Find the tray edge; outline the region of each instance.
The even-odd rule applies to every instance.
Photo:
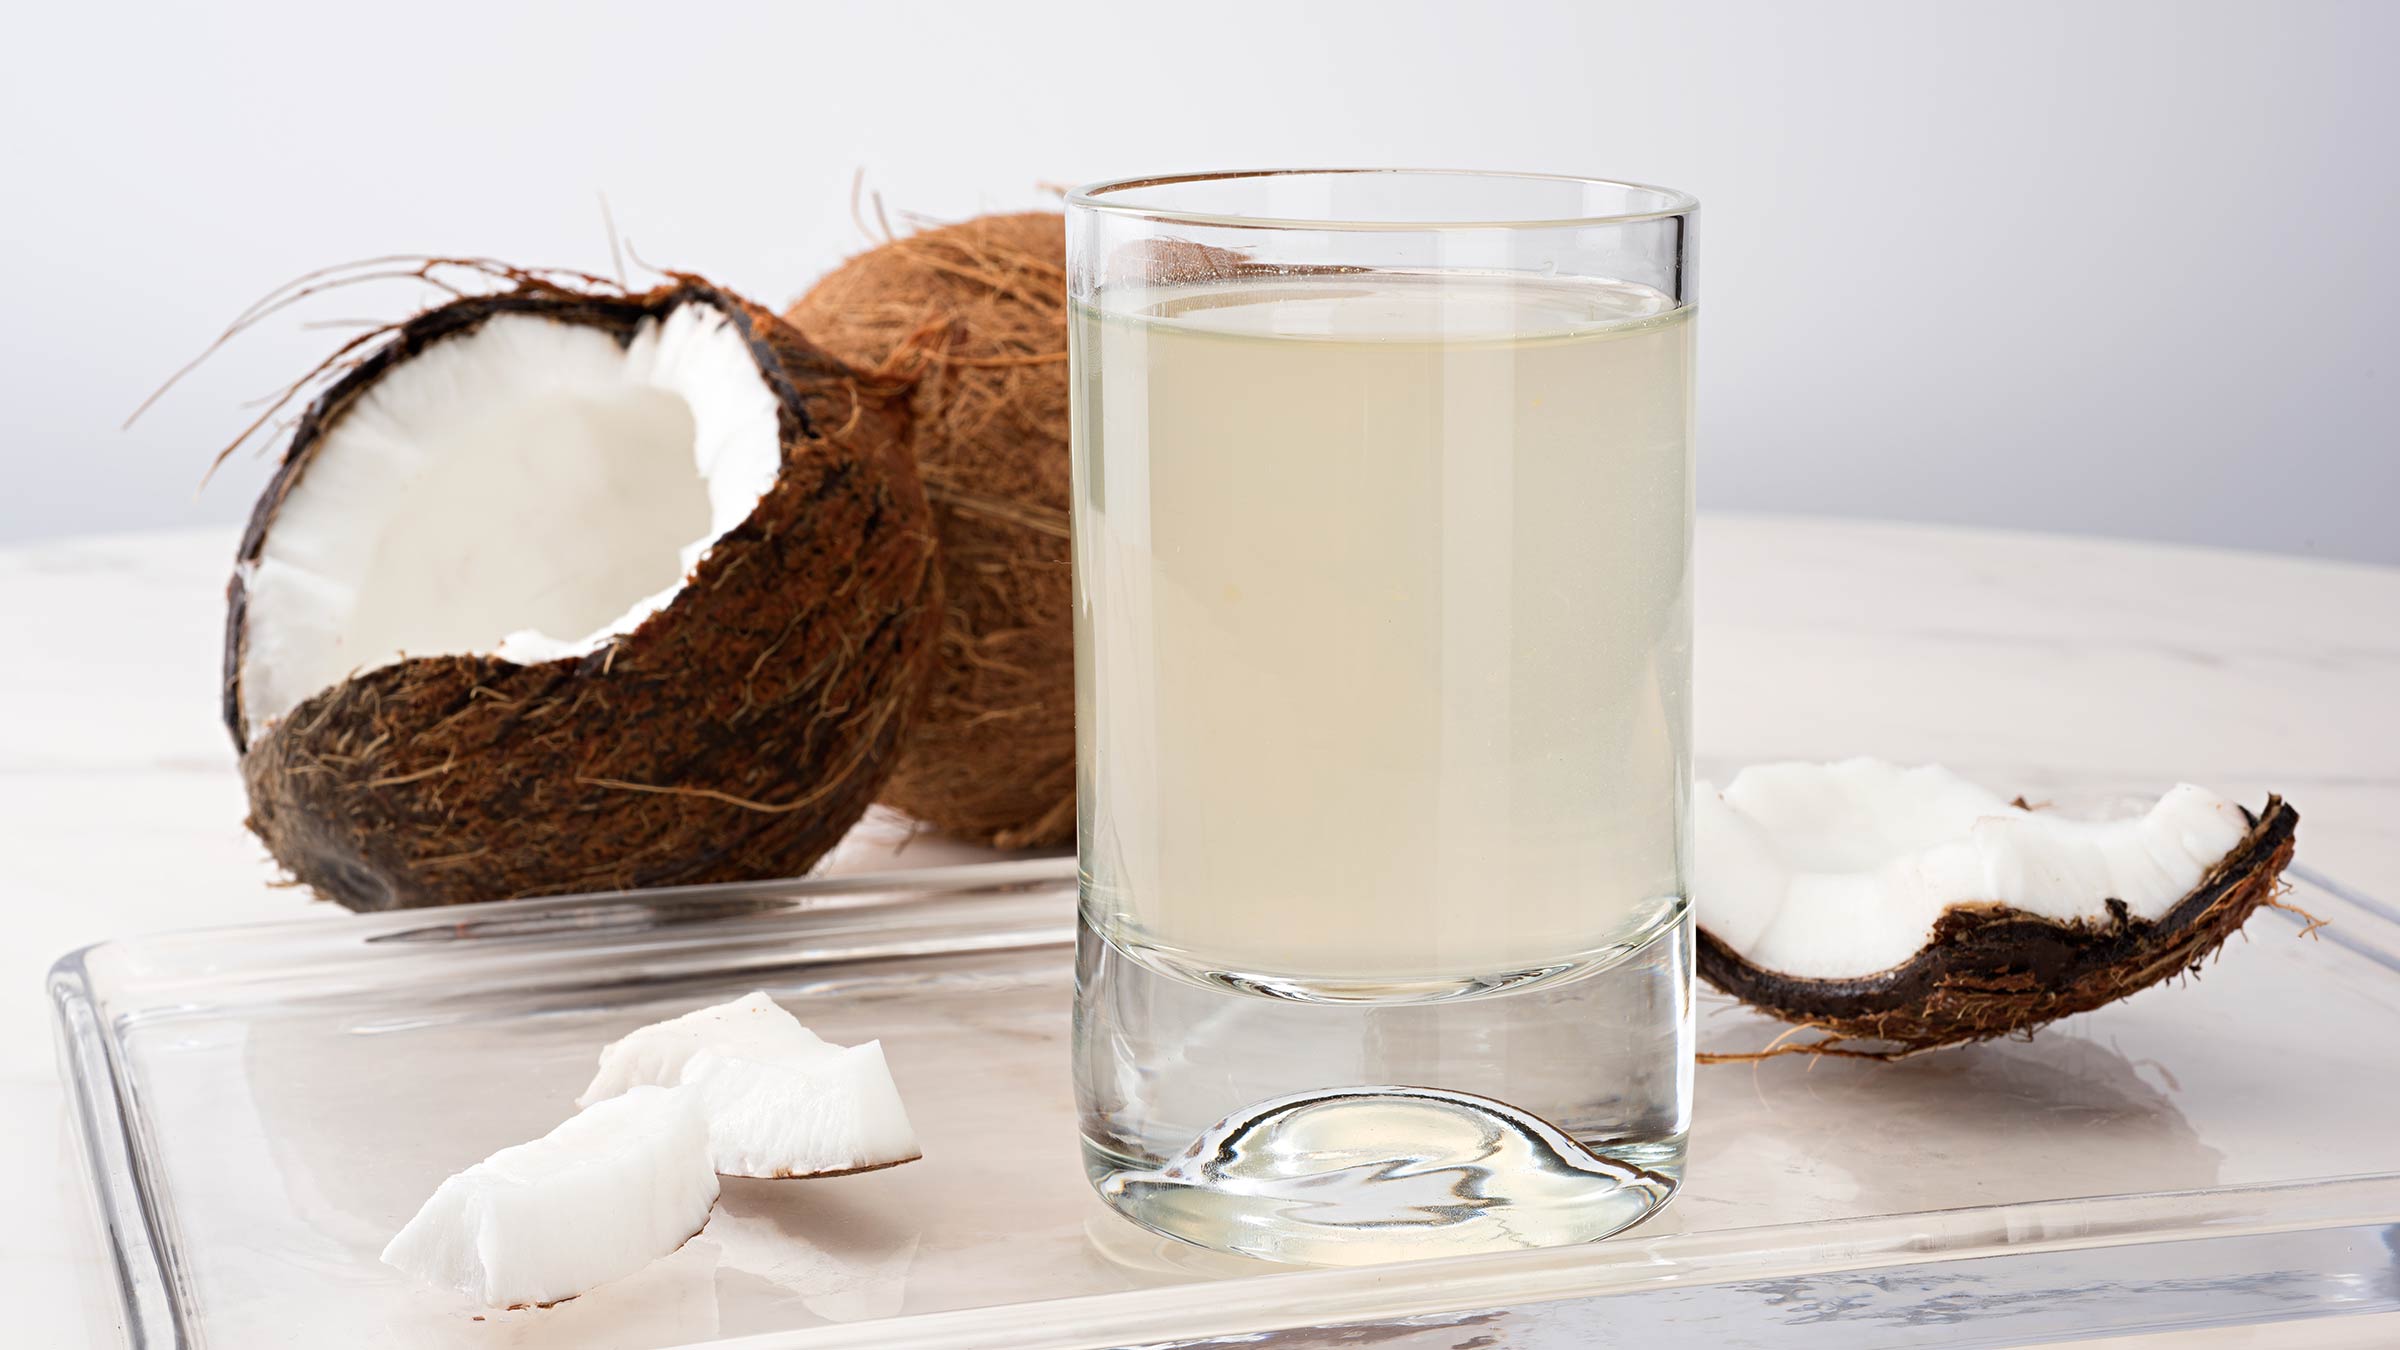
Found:
[[[122,1096],[124,1080],[91,989],[85,957],[103,944],[90,944],[54,961],[46,979],[61,1080],[69,1093],[85,1184],[80,1188],[92,1204],[115,1282],[123,1341],[135,1350],[182,1346],[187,1343],[165,1258],[166,1244],[142,1189],[139,1159]]]

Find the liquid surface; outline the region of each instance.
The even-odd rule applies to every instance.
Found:
[[[1496,277],[1324,274],[1107,293],[1076,311],[1079,756],[1087,903],[1104,932],[1184,968],[1306,981],[1470,980],[1579,962],[1654,927],[1679,893],[1689,731],[1690,314],[1643,287]]]

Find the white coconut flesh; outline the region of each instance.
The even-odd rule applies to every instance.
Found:
[[[603,1049],[597,1073],[577,1102],[594,1103],[638,1085],[683,1086],[701,1099],[715,1166],[724,1175],[781,1179],[828,1175],[889,1166],[923,1156],[878,1041],[842,1048],[815,1035],[761,990],[744,997],[640,1028]]]
[[[816,1036],[762,990],[743,997],[640,1028],[603,1048],[595,1076],[576,1101],[584,1107],[642,1084],[673,1086],[681,1081],[685,1064],[704,1049],[744,1058],[795,1063],[834,1056],[841,1050]]]
[[[716,1171],[729,1176],[781,1179],[836,1175],[891,1166],[923,1156],[879,1043],[872,1041],[797,1063],[738,1058],[703,1049],[683,1068],[683,1091],[698,1092],[708,1124],[709,1146]]]
[[[2157,921],[2245,838],[2250,824],[2239,805],[2197,786],[2179,785],[2149,807],[2094,820],[2054,809],[2023,809],[1939,766],[1904,768],[1868,758],[1830,764],[1778,763],[1745,769],[1719,792],[1704,782],[1696,788],[1693,896],[1697,921],[1719,941],[1753,965],[1793,978],[1842,979],[1868,976],[1900,964],[1924,948],[1941,913],[1953,905],[1997,903],[2060,923],[2109,924],[2114,900],[2133,918]]]
[[[503,1149],[446,1181],[382,1252],[383,1261],[433,1284],[459,1291],[489,1307],[554,1303],[631,1273],[678,1248],[705,1225],[720,1188],[708,1158],[707,1127],[693,1093],[641,1087],[572,1116],[540,1140]]]
[[[239,677],[243,720],[255,733],[340,680],[408,657],[485,654],[527,664],[589,653],[669,605],[712,544],[749,515],[781,466],[777,404],[741,335],[717,308],[695,302],[643,323],[627,344],[598,328],[523,314],[497,314],[472,332],[441,340],[383,374],[334,422],[276,512],[256,559],[245,567],[245,640]]]

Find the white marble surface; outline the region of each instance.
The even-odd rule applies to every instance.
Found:
[[[1710,518],[1700,543],[1697,736],[1704,773],[1764,758],[1831,758],[1860,753],[1948,764],[1998,788],[2036,795],[2065,784],[2155,792],[2183,778],[2253,801],[2279,790],[2302,811],[2301,859],[2365,890],[2400,894],[2400,570],[2149,545],[1853,522]],[[53,958],[86,942],[162,928],[276,919],[341,922],[341,912],[286,887],[240,824],[245,806],[216,704],[223,584],[234,542],[227,531],[74,540],[0,553],[0,887],[16,933],[0,950],[0,1131],[23,1162],[0,1177],[0,1305],[9,1308],[12,1344],[111,1344],[115,1320],[53,1069],[42,977]],[[920,843],[913,859],[936,861],[948,852]]]

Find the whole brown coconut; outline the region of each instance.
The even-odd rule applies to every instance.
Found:
[[[2263,814],[2253,815],[2248,833],[2188,894],[2154,922],[2132,916],[2117,900],[2105,925],[2068,924],[2001,905],[1954,906],[1942,915],[1926,945],[1910,959],[1885,971],[1853,979],[1798,979],[1751,964],[1702,926],[1697,933],[1697,972],[1721,991],[1785,1021],[1823,1029],[1838,1040],[1881,1040],[1907,1052],[2025,1033],[2056,1019],[2102,1006],[2185,971],[2192,971],[2276,894],[2279,877],[2292,858],[2298,814],[2279,797],[2271,797]]]
[[[1048,846],[1071,840],[1075,824],[1072,610],[1069,541],[1068,379],[1063,218],[1055,213],[986,216],[896,240],[851,259],[792,306],[786,317],[837,356],[891,378],[912,379],[918,470],[934,509],[947,607],[930,701],[883,794],[883,801],[943,830],[1003,847]]]
[[[879,791],[920,701],[940,612],[930,513],[911,463],[906,408],[758,306],[687,277],[644,294],[586,294],[529,282],[506,294],[460,299],[412,318],[309,406],[249,525],[230,595],[224,702],[251,801],[250,825],[294,876],[354,910],[436,905],[544,894],[783,876],[802,872],[837,842]],[[715,311],[745,349],[772,404],[774,477],[749,513],[710,546],[670,602],[589,653],[527,663],[486,655],[411,656],[342,679],[279,716],[252,718],[242,688],[259,560],[283,510],[338,428],[391,373],[511,315],[595,330],[624,350],[689,305]]]

